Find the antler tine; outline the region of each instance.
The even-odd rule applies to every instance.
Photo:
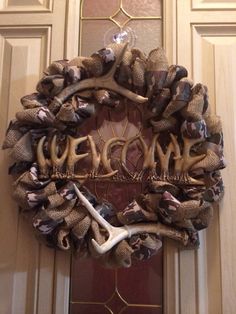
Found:
[[[117,58],[109,72],[103,76],[90,78],[80,81],[68,86],[61,91],[58,95],[54,97],[54,100],[52,104],[52,109],[57,108],[63,104],[67,99],[75,93],[83,90],[97,88],[101,88],[111,90],[135,102],[139,103],[143,103],[148,101],[148,99],[129,90],[120,85],[115,81],[114,76],[117,67],[120,63],[127,48],[127,44],[125,44],[120,54]]]
[[[148,160],[149,158],[147,157],[151,157],[149,155],[149,151],[148,147],[143,138],[139,133],[137,137],[137,138],[140,142],[143,150],[144,158],[144,167],[146,167],[147,168],[150,164],[150,160]]]
[[[186,231],[180,231],[168,226],[166,226],[160,223],[139,223],[141,224],[127,225],[120,227],[112,227],[112,229],[109,238],[100,246],[95,239],[92,239],[92,243],[96,251],[100,254],[104,254],[114,247],[118,243],[123,240],[137,234],[148,233],[154,234],[167,237],[180,242],[185,246],[188,245],[189,237]]]
[[[202,160],[206,155],[204,154],[196,156],[190,156],[190,151],[192,147],[196,144],[204,141],[204,138],[192,139],[191,139],[184,137],[183,139],[184,143],[183,154],[183,171],[186,171],[190,169],[196,163]]]
[[[181,242],[185,245],[187,245],[189,239],[188,234],[184,231],[180,231],[170,227],[164,225],[160,223],[143,223],[131,225],[125,225],[121,227],[114,227],[103,218],[86,198],[79,190],[74,183],[74,188],[76,193],[79,198],[91,215],[104,229],[108,231],[109,236],[107,240],[100,246],[93,238],[92,243],[94,247],[99,254],[104,254],[121,241],[133,235],[147,232],[150,233],[166,236]]]
[[[109,250],[115,245],[125,238],[129,237],[129,233],[126,227],[114,227],[103,218],[86,198],[79,190],[75,184],[74,183],[74,188],[76,193],[78,197],[89,212],[94,219],[107,231],[109,236],[107,241],[101,246],[94,240],[96,239],[92,239],[92,243],[94,247],[99,254],[103,254]]]
[[[162,149],[160,144],[159,143],[157,139],[156,143],[156,147],[160,163],[161,173],[161,179],[165,180],[170,174],[169,171],[169,163],[171,154],[173,151],[173,146],[172,142],[170,142],[167,148],[166,153],[164,153]]]
[[[170,134],[174,149],[175,156],[174,158],[175,162],[175,166],[174,170],[175,174],[175,180],[178,180],[182,178],[183,183],[192,184],[203,185],[204,183],[203,181],[199,180],[197,180],[188,175],[188,171],[191,170],[192,166],[196,163],[202,160],[205,156],[205,154],[196,156],[191,156],[190,153],[191,148],[196,144],[201,142],[205,140],[201,138],[195,139],[189,139],[185,137],[183,137],[183,141],[184,143],[182,155],[181,156],[180,147],[175,136],[172,134]]]
[[[75,184],[73,184],[74,186],[75,191],[78,197],[85,207],[89,212],[94,219],[110,234],[112,227],[96,210],[92,205],[81,192],[77,187]]]
[[[125,141],[126,141],[125,138],[119,137],[116,137],[109,139],[104,145],[102,152],[102,154],[101,159],[104,167],[106,171],[110,172],[114,171],[113,170],[111,166],[111,161],[112,160],[108,159],[108,155],[110,147],[111,147],[115,145],[119,145],[120,146],[124,145]]]
[[[110,169],[110,171],[106,174],[102,174],[98,175],[98,170],[100,163],[101,159],[101,155],[98,153],[97,152],[95,143],[92,137],[93,136],[88,135],[88,139],[90,143],[91,147],[92,157],[92,163],[93,169],[91,175],[92,177],[100,179],[103,178],[108,178],[114,176],[118,171],[119,170],[114,170]]]
[[[152,140],[152,142],[149,148],[144,150],[145,152],[144,156],[143,169],[142,171],[144,172],[146,169],[150,169],[152,174],[150,178],[152,179],[156,178],[156,164],[157,164],[155,160],[155,148],[157,139],[159,135],[160,134],[155,134]]]
[[[48,178],[49,174],[48,173],[48,166],[49,162],[45,157],[43,151],[43,147],[46,137],[47,136],[43,136],[39,141],[37,147],[37,159],[39,167],[40,173],[40,177],[45,179]]]
[[[180,174],[182,170],[182,158],[181,154],[180,147],[176,138],[171,132],[170,135],[173,145],[175,156],[174,155],[175,165],[175,173]]]
[[[103,76],[104,78],[108,77],[109,78],[114,75],[116,71],[118,66],[119,66],[122,61],[124,55],[127,49],[128,45],[128,43],[124,43],[126,44],[122,44],[123,46],[120,53],[119,54],[116,58],[116,59],[113,65],[112,66],[111,70],[105,75]]]
[[[95,177],[99,179],[114,177],[113,176],[118,173],[118,170],[113,170],[115,171],[112,171],[106,174],[100,174]]]
[[[76,139],[70,136],[69,137],[69,149],[67,163],[67,171],[69,176],[75,176],[74,171],[74,167],[75,163],[84,158],[88,156],[88,153],[80,154],[76,154],[76,149],[78,145],[87,140],[88,136],[77,138]],[[88,175],[84,176],[87,177]]]
[[[93,169],[92,171],[92,175],[96,175],[98,171],[99,165],[101,160],[101,156],[97,151],[95,143],[91,135],[88,135],[88,139],[90,144],[92,156],[92,165]]]
[[[57,145],[56,143],[57,137],[58,136],[54,135],[50,146],[50,150],[51,160],[53,168],[53,175],[57,175],[58,171],[60,171],[66,159],[68,154],[69,144],[68,137],[67,139],[66,146],[64,151],[60,158],[58,157],[57,152]]]

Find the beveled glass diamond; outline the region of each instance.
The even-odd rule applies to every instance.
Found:
[[[125,11],[121,9],[119,11],[114,14],[111,18],[118,26],[122,28],[125,24],[126,25],[131,18]]]
[[[122,298],[118,291],[116,290],[111,298],[111,299],[108,300],[106,304],[106,307],[112,311],[112,313],[120,313],[120,311],[124,309],[127,305],[126,301]]]

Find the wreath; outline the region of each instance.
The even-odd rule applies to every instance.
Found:
[[[11,155],[14,159],[14,163],[9,169],[9,174],[14,176],[14,189],[13,196],[23,214],[29,218],[37,236],[49,246],[65,250],[71,249],[79,255],[98,259],[108,267],[129,267],[133,259],[144,260],[155,254],[162,245],[162,237],[169,237],[179,242],[183,248],[197,248],[199,244],[198,231],[207,227],[213,214],[213,204],[221,199],[223,192],[223,184],[219,169],[224,168],[222,125],[219,117],[211,113],[208,101],[207,87],[199,83],[195,85],[187,76],[187,71],[183,66],[175,65],[169,66],[163,49],[159,48],[152,50],[147,57],[138,49],[129,49],[127,44],[112,43],[107,47],[95,53],[90,57],[77,57],[71,60],[58,60],[49,65],[37,85],[36,92],[21,99],[23,110],[16,113],[16,118],[10,122],[2,149],[11,149]],[[98,151],[92,135],[81,132],[88,121],[106,107],[115,111],[125,100],[128,106],[141,107],[143,114],[144,128],[152,133],[147,139],[140,133],[130,138],[114,137],[105,142],[102,151]],[[85,184],[90,181],[95,181],[102,186],[106,181],[121,182],[125,188],[128,183],[142,183],[144,187],[142,193],[136,197],[121,211],[116,210],[116,205],[96,197]],[[140,171],[133,171],[127,161],[127,153],[134,143],[138,143],[142,151],[142,165]],[[113,162],[112,153],[115,147],[120,149],[119,163]],[[89,170],[83,164],[86,160],[91,165]]]

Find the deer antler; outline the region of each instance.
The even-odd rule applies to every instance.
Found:
[[[58,178],[60,175],[63,165],[64,164],[68,154],[69,144],[68,137],[67,139],[66,146],[64,151],[60,158],[58,157],[57,152],[57,142],[56,144],[57,137],[55,134],[54,136],[51,143],[50,148],[51,161],[53,169],[52,178]]]
[[[116,145],[122,146],[126,142],[125,138],[119,137],[115,137],[110,139],[104,144],[104,146],[102,152],[102,157],[101,155],[102,162],[104,167],[107,172],[112,172],[114,171],[111,166],[111,161],[109,157],[108,159],[109,150]]]
[[[171,138],[174,148],[175,158],[174,156],[175,162],[175,167],[174,169],[175,175],[174,179],[177,180],[183,181],[183,183],[191,184],[204,185],[204,182],[200,180],[197,180],[193,178],[188,175],[188,172],[193,166],[195,164],[201,160],[205,157],[205,154],[200,155],[196,156],[191,156],[190,153],[191,149],[194,145],[203,141],[205,140],[201,138],[194,139],[190,139],[185,137],[183,137],[183,141],[184,143],[182,155],[181,156],[180,147],[175,136],[172,134],[170,134]]]
[[[86,198],[79,190],[74,183],[74,188],[77,195],[80,200],[89,212],[94,219],[108,232],[108,238],[104,244],[100,245],[92,238],[92,243],[96,251],[100,254],[104,254],[121,241],[132,236],[133,235],[143,233],[151,233],[168,237],[176,240],[182,242],[183,245],[187,245],[189,238],[188,234],[184,231],[180,231],[170,227],[164,225],[160,223],[144,223],[129,225],[125,225],[121,227],[114,227],[103,218]]]
[[[156,143],[157,153],[159,158],[160,166],[161,170],[160,179],[164,181],[169,178],[170,175],[169,170],[169,163],[171,154],[173,151],[173,144],[171,143],[170,142],[167,148],[166,153],[164,153],[157,139]]]
[[[88,139],[90,143],[92,155],[92,163],[93,169],[91,174],[89,175],[93,178],[101,179],[102,178],[108,178],[114,176],[118,171],[119,170],[114,170],[110,168],[110,169],[107,174],[99,174],[98,176],[98,170],[100,163],[101,159],[101,155],[98,153],[97,152],[96,146],[94,141],[92,137],[93,136],[88,135]],[[103,156],[103,153],[102,154]]]
[[[153,136],[152,142],[149,148],[147,146],[144,140],[140,134],[129,139],[125,144],[123,148],[122,153],[121,160],[123,169],[133,178],[131,179],[140,180],[145,172],[148,168],[151,172],[151,176],[150,174],[149,179],[156,179],[157,176],[156,173],[155,150],[155,146],[156,140],[158,136],[157,134]],[[140,141],[143,151],[144,157],[143,166],[142,170],[138,173],[136,173],[132,174],[128,169],[126,165],[126,160],[128,148],[131,143],[137,139]]]
[[[92,156],[92,165],[93,169],[92,172],[92,176],[95,177],[98,171],[99,166],[101,159],[101,155],[98,153],[97,152],[96,146],[94,141],[91,135],[88,135],[88,139],[90,143],[91,150]]]
[[[49,175],[49,171],[48,166],[50,165],[50,161],[49,160],[45,158],[43,151],[43,147],[46,137],[47,136],[43,136],[39,141],[37,147],[37,161],[39,166],[40,174],[40,178],[43,179],[48,179]]]
[[[145,150],[144,160],[143,165],[143,169],[142,171],[144,174],[145,170],[149,169],[151,170],[151,174],[150,179],[155,179],[157,178],[156,169],[155,152],[155,147],[157,139],[159,135],[160,134],[155,134],[152,140],[152,142],[148,150]]]
[[[76,154],[76,150],[77,146],[88,139],[88,136],[78,138],[74,138],[70,136],[69,137],[69,147],[67,163],[67,175],[68,177],[72,177],[78,179],[84,179],[88,177],[88,174],[84,175],[77,175],[74,173],[74,169],[75,163],[84,158],[88,156],[88,153],[80,154]]]
[[[114,78],[115,72],[122,61],[125,52],[128,44],[125,44],[109,72],[104,75],[99,77],[95,77],[83,80],[68,86],[61,92],[56,96],[55,96],[52,104],[53,108],[57,108],[63,104],[70,96],[77,92],[88,89],[97,89],[99,88],[111,90],[137,103],[144,103],[149,99],[136,94],[122,86],[118,85]]]

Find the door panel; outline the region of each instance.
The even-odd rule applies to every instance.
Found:
[[[215,0],[192,0],[192,9],[201,10],[207,10],[205,9],[212,10],[217,9],[222,10],[231,9],[235,9],[236,7],[236,5],[235,0],[228,0],[224,1],[224,0],[219,1]]]
[[[63,303],[67,296],[60,287],[60,296],[56,285],[61,284],[60,277],[64,262],[69,264],[69,257],[59,254],[55,255],[54,251],[39,244],[34,235],[31,227],[18,212],[16,204],[11,198],[12,190],[12,182],[8,174],[8,167],[11,163],[9,152],[3,151],[0,155],[0,164],[1,170],[0,187],[2,199],[0,227],[0,244],[1,248],[0,265],[1,272],[0,289],[0,312],[4,314],[30,314],[34,313],[49,314],[59,305],[57,313],[67,313]],[[10,120],[14,118],[15,113],[21,109],[20,98],[24,95],[34,93],[36,84],[45,68],[52,58],[63,58],[64,50],[65,15],[66,11],[65,0],[56,1],[52,9],[53,1],[21,0],[23,1],[4,1],[0,0],[0,106],[1,110],[0,121],[0,142],[3,142],[5,131]],[[66,285],[66,272],[63,276],[63,285]],[[54,275],[57,268],[59,275]],[[56,301],[53,297],[59,296]],[[55,36],[59,30],[60,35]]]
[[[52,10],[53,0],[20,0],[22,1],[16,0],[1,0],[0,3],[0,9],[4,11],[17,12],[21,11],[26,12],[26,11],[35,12],[41,11],[42,12],[46,11],[44,12],[50,11]]]
[[[12,312],[28,313],[27,307],[31,309],[35,301],[34,290],[28,288],[36,286],[38,262],[40,258],[39,253],[39,245],[33,235],[27,223],[18,214],[16,206],[10,198],[11,183],[7,175],[7,165],[10,164],[8,153],[4,152],[1,156],[2,160],[1,167],[1,190],[4,194],[4,206],[2,214],[3,218],[1,230],[1,238],[3,242],[3,251],[6,253],[1,256],[1,263],[9,272],[5,274],[8,287],[4,289],[4,294],[6,293],[9,300],[9,307],[13,297]],[[21,106],[19,100],[24,94],[31,93],[34,88],[40,74],[48,59],[47,50],[48,28],[39,27],[39,28],[9,28],[0,28],[1,40],[0,51],[1,57],[1,80],[2,84],[1,89],[1,126],[2,130],[1,135],[1,144],[3,140],[4,131],[7,127],[8,123],[14,116],[16,111],[20,110]],[[21,300],[28,300],[28,305]],[[21,291],[20,295],[17,291]]]

